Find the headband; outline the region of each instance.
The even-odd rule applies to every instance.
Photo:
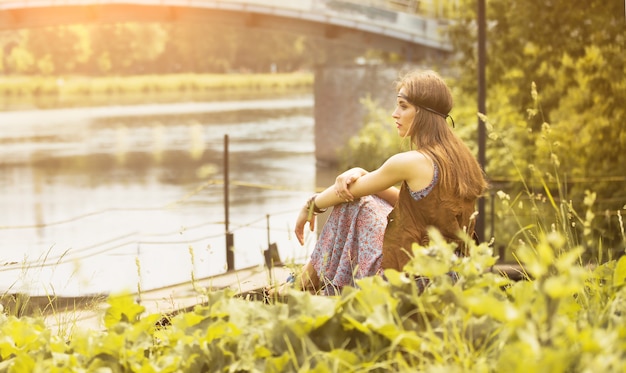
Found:
[[[425,110],[440,116],[447,120],[448,116],[451,120],[453,128],[455,128],[455,124],[453,118],[448,114],[444,114],[428,107],[418,104],[414,103],[409,100],[407,96],[400,94],[398,94],[398,96],[404,99],[408,102],[415,106],[419,107]]]

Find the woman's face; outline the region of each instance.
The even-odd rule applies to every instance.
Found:
[[[397,97],[397,105],[392,115],[395,121],[399,136],[403,137],[407,135],[409,132],[413,123],[416,113],[416,108],[407,101],[406,97],[406,92],[403,86],[399,91]]]

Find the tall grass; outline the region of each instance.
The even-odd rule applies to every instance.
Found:
[[[487,125],[490,139],[494,141],[494,145],[509,149],[510,163],[519,177],[522,189],[512,196],[500,189],[495,194],[500,202],[500,217],[512,217],[514,224],[507,226],[518,230],[511,236],[506,249],[514,254],[515,247],[521,244],[534,245],[538,243],[539,237],[557,231],[565,240],[564,250],[572,250],[582,247],[581,259],[587,263],[602,263],[623,254],[624,247],[604,248],[601,234],[593,227],[597,225],[594,206],[597,196],[593,190],[586,190],[581,204],[585,211],[576,211],[562,176],[567,172],[561,168],[559,151],[568,151],[554,147],[558,142],[553,138],[551,125],[541,117],[542,126],[537,141],[542,141],[546,152],[541,159],[549,160],[541,165],[529,164],[526,169],[522,169],[517,160],[510,143],[520,139],[508,139],[498,132],[497,128],[486,116],[480,115]],[[534,82],[530,91],[535,105],[528,111],[530,119],[536,116],[542,116],[541,106]],[[611,213],[607,211],[607,216],[622,219],[618,208]],[[538,186],[533,186],[527,178],[531,178]],[[624,226],[620,221],[616,226]],[[499,221],[504,225],[505,218]],[[618,232],[623,238],[623,232]],[[626,243],[623,239],[622,244]]]

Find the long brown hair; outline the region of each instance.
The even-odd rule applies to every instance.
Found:
[[[414,71],[407,74],[399,80],[396,86],[397,91],[404,87],[407,101],[416,107],[417,111],[414,121],[408,134],[418,150],[430,156],[439,167],[440,173],[440,182],[442,187],[465,199],[474,199],[480,196],[488,186],[484,173],[477,161],[467,146],[450,128],[446,119],[453,106],[453,99],[450,89],[439,75],[432,71]]]

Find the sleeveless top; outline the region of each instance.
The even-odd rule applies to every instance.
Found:
[[[405,180],[401,186],[398,200],[392,210],[387,217],[387,225],[384,233],[382,259],[382,269],[395,269],[402,272],[404,266],[410,259],[413,242],[423,246],[429,246],[428,228],[432,227],[437,228],[446,240],[457,244],[457,255],[462,256],[467,255],[464,241],[458,236],[462,232],[466,232],[471,237],[474,232],[475,219],[469,219],[475,211],[475,199],[465,200],[448,192],[443,191],[439,182],[439,170],[435,162],[433,180],[428,187],[417,192],[412,192]]]
[[[433,162],[433,166],[434,170],[433,178],[429,184],[429,185],[422,189],[417,191],[412,191],[408,185],[407,183],[407,187],[408,189],[412,198],[417,201],[418,200],[422,199],[428,195],[432,190],[439,180],[439,169],[436,163]]]

